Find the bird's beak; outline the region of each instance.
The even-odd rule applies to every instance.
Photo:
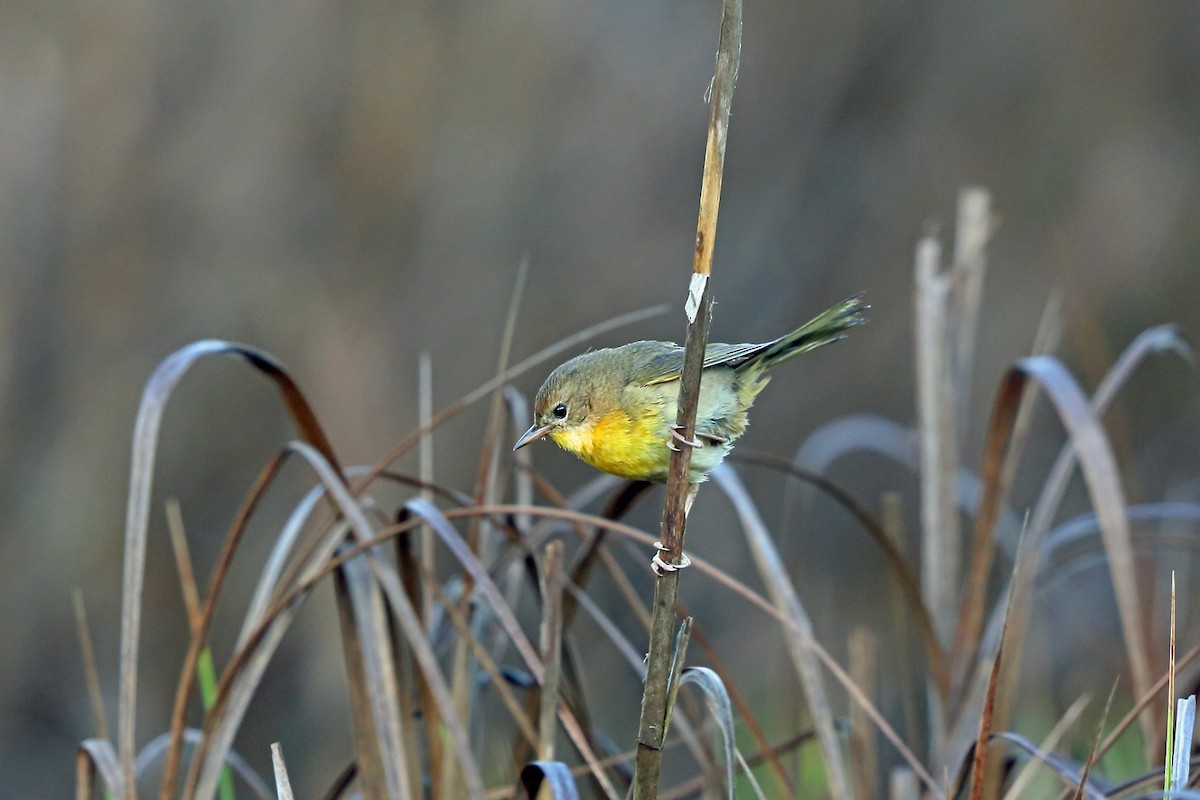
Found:
[[[515,451],[544,436],[551,430],[552,425],[548,424],[539,427],[535,423],[518,439],[513,448],[514,452]]]

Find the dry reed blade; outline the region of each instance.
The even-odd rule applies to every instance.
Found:
[[[402,749],[394,655],[382,597],[366,558],[357,558],[346,562],[333,576],[344,656],[350,693],[353,724],[352,730],[361,790],[368,800],[411,796],[413,780],[406,769],[408,762]]]
[[[271,744],[271,755],[277,793],[279,800],[294,800],[290,782],[280,743],[276,742]]]
[[[950,355],[956,402],[960,413],[959,439],[964,438],[969,403],[972,368],[986,266],[986,246],[997,225],[991,214],[991,197],[988,191],[979,187],[967,187],[959,191],[954,252],[950,275],[956,300],[949,308],[948,329],[953,345]]]
[[[1028,623],[1035,578],[1041,563],[1051,555],[1056,541],[1049,527],[1058,509],[1076,458],[1073,442],[1068,441],[1062,448],[1045,481],[1028,526],[1026,557],[1017,562],[1011,580],[1013,596],[1009,638],[1011,642],[1009,664],[1020,664],[1025,629]],[[1097,416],[1102,415],[1140,364],[1155,353],[1173,351],[1192,362],[1190,347],[1173,325],[1164,325],[1144,331],[1123,352],[1101,381],[1090,403]],[[1008,691],[1002,692],[997,715],[1000,720],[1006,720],[1016,673],[1016,669],[1007,671],[1006,686]],[[1016,427],[1020,429],[1023,410],[1027,407],[1026,401],[1037,387],[1031,382],[1022,396],[1022,411],[1018,411]],[[1045,324],[1056,317],[1049,307],[1042,328],[1055,327]],[[1039,333],[1038,341],[1055,338],[1053,331],[1044,335]],[[1048,351],[1053,347],[1047,342],[1034,350]],[[1010,459],[1010,465],[1015,469],[1016,459]],[[1135,509],[1128,509],[1128,515],[1132,515]]]
[[[1099,800],[1104,800],[1103,795],[1091,789],[1088,784],[1089,775],[1098,757],[1098,748],[1116,688],[1117,684],[1114,682],[1098,724],[1092,747],[1087,760],[1084,765],[1073,800],[1080,800],[1085,796]]]
[[[419,358],[418,375],[418,423],[421,433],[418,443],[418,473],[420,481],[427,487],[434,482],[434,456],[432,430],[430,424],[433,415],[432,358],[428,351],[422,351]],[[420,559],[424,570],[432,574],[435,568],[434,534],[431,528],[425,526],[420,529],[419,537],[420,545]],[[427,620],[432,612],[432,595],[426,586],[420,605],[423,619]],[[432,489],[422,488],[420,497],[427,502],[433,502]]]
[[[107,741],[109,736],[100,681],[96,664],[94,647],[90,632],[82,590],[75,588],[72,592],[72,602],[83,667],[85,682],[96,735],[95,739]]]
[[[546,546],[544,558],[544,571],[543,608],[540,639],[542,659],[545,666],[545,675],[540,688],[541,698],[538,731],[538,759],[544,761],[553,761],[555,757],[555,743],[557,731],[556,714],[559,698],[559,686],[562,674],[563,596],[563,542],[555,541]]]
[[[189,630],[195,631],[201,621],[201,604],[180,507],[178,501],[171,497],[166,504],[167,527],[179,577],[181,591],[189,624]]]
[[[421,758],[421,738],[418,724],[422,717],[428,726],[437,722],[437,709],[431,706],[426,714],[421,700],[427,698],[427,689],[419,672],[414,666],[410,651],[406,646],[405,641],[392,620],[392,638],[395,643],[396,669],[399,683],[399,714],[408,774],[421,777],[424,773]],[[436,580],[430,572],[426,572],[422,563],[424,552],[419,554],[414,551],[425,544],[419,540],[427,530],[419,527],[417,534],[402,535],[395,538],[396,561],[402,583],[411,603],[420,616],[419,622],[428,630],[428,613],[432,613],[433,589],[437,588]],[[396,525],[405,525],[410,515],[402,508],[397,514]],[[432,737],[425,747],[430,756],[429,763],[433,761],[436,737]]]
[[[685,307],[688,321],[678,393],[675,427],[686,439],[693,437],[713,299],[710,281],[731,104],[741,54],[742,0],[724,0],[716,66],[710,90],[711,101],[691,283]],[[665,723],[670,710],[667,701],[672,633],[675,622],[675,608],[680,576],[678,571],[669,571],[655,581],[647,670],[637,737],[638,743],[634,787],[634,800],[652,800],[658,796]],[[681,562],[686,521],[685,506],[690,493],[689,474],[691,447],[681,447],[671,454],[661,526],[662,558],[669,564]]]
[[[941,247],[935,235],[928,235],[917,244],[915,260],[915,286],[917,397],[920,453],[921,586],[938,641],[944,645],[949,643],[959,602],[961,551],[955,482],[958,466],[956,437],[957,419],[950,365],[946,318],[948,311],[949,279],[940,273]],[[934,718],[935,731],[942,722]]]
[[[877,786],[878,754],[875,739],[875,732],[870,726],[870,721],[859,706],[851,706],[850,761],[856,796],[865,800],[878,796]],[[875,696],[878,684],[878,639],[871,629],[859,626],[851,630],[848,646],[851,679],[869,696]]]
[[[749,495],[733,470],[720,467],[710,474],[729,499],[737,514],[756,566],[775,606],[790,619],[804,635],[798,636],[791,627],[786,631],[788,651],[801,683],[823,756],[832,796],[840,798],[852,798],[850,784],[833,721],[833,716],[819,663],[810,644],[815,639],[810,618],[799,598],[768,532]]]
[[[987,766],[988,745],[991,739],[993,715],[996,701],[996,692],[1000,682],[1000,677],[1007,631],[1008,616],[1007,612],[1011,610],[1011,593],[1006,599],[1006,610],[995,654],[992,661],[984,702],[981,712],[973,759],[971,784],[968,796],[969,800],[983,800],[988,775]]]

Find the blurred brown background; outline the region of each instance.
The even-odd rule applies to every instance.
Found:
[[[184,343],[211,335],[259,345],[283,359],[309,394],[346,463],[372,462],[415,425],[417,354],[432,353],[436,405],[455,400],[493,374],[508,296],[523,253],[532,263],[514,354],[518,359],[580,328],[635,308],[670,301],[671,314],[603,337],[599,344],[683,335],[681,303],[691,259],[718,3],[462,2],[108,0],[100,3],[11,0],[0,6],[0,627],[0,781],[9,796],[62,796],[70,787],[72,747],[92,731],[70,609],[70,588],[84,590],[111,715],[115,698],[121,545],[130,438],[141,385],[159,360]],[[991,247],[968,453],[975,453],[994,382],[1008,361],[1026,351],[1052,286],[1067,295],[1066,358],[1086,379],[1141,328],[1172,319],[1193,333],[1200,282],[1200,4],[997,3],[748,3],[716,254],[714,339],[769,339],[851,292],[867,291],[873,320],[846,342],[781,371],[759,405],[745,445],[789,456],[814,426],[843,414],[868,412],[912,422],[911,253],[917,234],[932,219],[950,236],[956,192],[968,182],[990,188],[1004,223]],[[156,498],[180,498],[202,578],[247,484],[290,431],[267,384],[236,364],[206,364],[184,381],[166,416]],[[284,737],[304,795],[316,794],[344,759],[347,730],[338,648],[320,644],[328,605],[318,601],[286,647],[261,708],[288,708],[248,724],[268,742]],[[1152,367],[1131,388],[1126,409],[1136,496],[1158,497],[1196,473],[1196,380],[1181,370]],[[163,728],[179,664],[182,613],[158,501],[148,587],[140,740]],[[840,591],[879,579],[877,571],[841,557],[875,555],[844,516],[825,509],[829,524],[800,534],[810,549],[793,555],[820,632],[840,654],[854,612],[834,611]],[[451,486],[471,486],[484,419],[473,411],[437,434],[437,478]],[[738,547],[722,553],[723,501],[701,498],[714,522],[698,524],[690,545],[732,569],[746,560]],[[900,469],[835,473],[872,506],[882,488],[914,486]],[[590,476],[565,455],[543,446],[534,457],[566,489]],[[281,517],[307,479],[295,468],[264,519]],[[763,477],[764,512],[776,514],[779,479]],[[1032,457],[1058,446],[1058,428],[1048,422]],[[637,697],[615,713],[632,739]],[[532,393],[544,371],[517,381]],[[263,522],[254,553],[273,532]],[[266,749],[246,754],[265,769]]]

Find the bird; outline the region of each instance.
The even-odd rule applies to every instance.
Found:
[[[687,510],[708,473],[722,462],[748,427],[748,411],[770,379],[769,370],[785,361],[845,337],[846,331],[866,322],[864,297],[858,294],[831,307],[795,330],[769,342],[733,344],[711,343],[706,346],[693,440],[688,440],[675,425],[684,349],[673,342],[639,341],[617,347],[589,351],[564,362],[550,373],[534,398],[534,423],[516,440],[514,451],[545,437],[597,469],[626,479],[662,483],[667,480],[672,452],[682,445],[694,447],[690,464]],[[651,564],[658,575],[687,565],[669,565],[660,558],[665,549],[656,542],[659,553]]]

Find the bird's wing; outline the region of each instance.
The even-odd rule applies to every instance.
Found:
[[[683,364],[683,348],[673,344],[655,343],[661,345],[661,350],[643,362],[643,374],[637,376],[645,386],[670,382],[679,379]],[[753,344],[730,344],[712,343],[707,345],[703,365],[704,369],[720,365],[736,367],[768,348],[777,342],[772,342]]]

